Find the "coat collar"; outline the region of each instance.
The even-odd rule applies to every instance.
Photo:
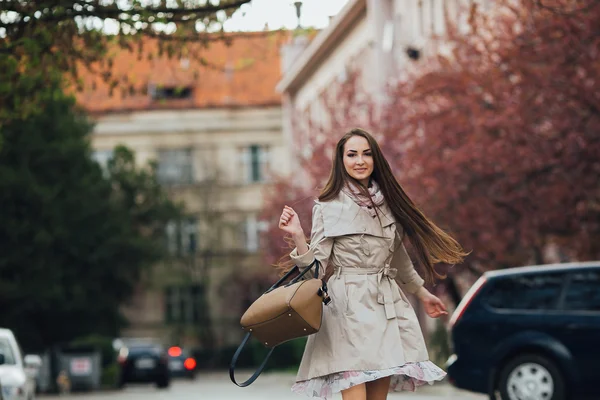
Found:
[[[379,218],[373,218],[347,195],[341,190],[337,198],[327,202],[316,201],[316,203],[321,205],[323,217],[325,236],[331,237],[354,234],[367,234],[377,236],[384,237],[383,227],[386,227],[396,222],[386,202],[379,209]]]

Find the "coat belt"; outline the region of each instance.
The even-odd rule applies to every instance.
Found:
[[[337,279],[341,275],[377,275],[378,290],[377,303],[383,305],[387,319],[393,319],[397,317],[395,309],[393,297],[394,279],[397,273],[397,268],[390,268],[388,264],[381,268],[377,267],[374,268],[370,267],[365,268],[359,267],[336,267],[335,274]]]

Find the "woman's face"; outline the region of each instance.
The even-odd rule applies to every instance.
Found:
[[[349,138],[344,145],[343,162],[347,173],[353,178],[357,180],[366,187],[368,186],[369,178],[373,171],[373,159],[371,150],[368,141],[364,137],[355,135]]]

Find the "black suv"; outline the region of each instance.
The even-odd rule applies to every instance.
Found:
[[[456,387],[489,395],[491,399],[514,400],[527,400],[600,399],[600,261],[524,267],[485,273],[472,287],[458,306],[450,321],[451,336],[454,353],[449,359],[447,365],[449,381]]]

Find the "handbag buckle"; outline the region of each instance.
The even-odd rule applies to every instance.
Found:
[[[331,299],[325,287],[325,291],[323,288],[319,288],[317,294],[321,297],[323,297],[323,302],[326,306],[327,305],[331,302]]]

